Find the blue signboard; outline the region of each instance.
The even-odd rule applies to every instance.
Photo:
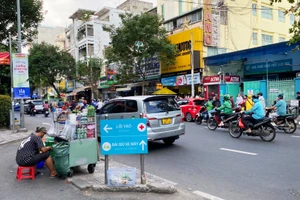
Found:
[[[293,59],[286,59],[284,60],[272,61],[264,62],[249,64],[245,64],[244,67],[244,75],[267,74],[267,67],[268,69],[268,73],[272,73],[285,72],[293,71],[292,60]]]
[[[30,88],[14,88],[14,99],[26,99],[30,98]]]
[[[132,119],[124,120],[100,120],[101,144],[101,155],[110,155],[131,154],[148,154],[148,141],[147,132],[146,119]]]

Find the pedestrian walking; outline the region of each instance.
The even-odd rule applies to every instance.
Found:
[[[259,98],[259,100],[262,104],[262,105],[265,110],[266,105],[265,98],[264,98],[262,93],[260,92],[257,94]]]

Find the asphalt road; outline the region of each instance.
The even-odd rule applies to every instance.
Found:
[[[253,137],[243,136],[239,139],[232,139],[226,130],[221,130],[211,131],[206,128],[206,124],[198,126],[194,123],[186,123],[186,135],[182,137],[171,146],[166,146],[160,142],[149,143],[149,154],[145,156],[145,161],[146,171],[165,178],[176,183],[179,188],[203,195],[211,195],[220,199],[231,200],[292,200],[300,200],[300,175],[299,171],[300,161],[299,157],[300,147],[300,133],[299,128],[292,136],[279,131],[274,141],[270,143],[264,142],[258,137]],[[123,156],[113,156],[112,159],[131,166],[139,167],[139,156],[135,155],[125,155]]]

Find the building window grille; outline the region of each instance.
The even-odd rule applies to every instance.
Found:
[[[261,12],[262,18],[269,19],[271,19],[272,21],[273,17],[273,13],[272,9],[268,7],[262,6],[261,8]]]

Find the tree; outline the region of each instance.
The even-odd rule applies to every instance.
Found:
[[[34,44],[30,50],[29,54],[29,76],[30,81],[34,86],[51,87],[55,90],[59,98],[60,92],[58,88],[55,83],[63,79],[72,79],[75,77],[76,65],[74,58],[66,51],[59,51],[58,47],[44,42],[40,44]]]
[[[21,20],[21,26],[22,34],[21,39],[27,41],[31,42],[33,38],[37,33],[37,29],[39,24],[43,19],[42,12],[42,0],[20,0]],[[0,46],[6,44],[6,40],[9,36],[9,32],[11,32],[12,38],[17,37],[17,9],[16,0],[1,0],[0,7]]]
[[[103,60],[99,58],[85,58],[85,60],[83,61],[78,61],[77,65],[78,75],[79,75],[78,79],[84,83],[84,85],[90,85],[91,87],[92,94],[92,98],[98,98],[98,92],[97,85],[101,72],[103,68]]]
[[[290,8],[291,9],[286,10],[285,13],[286,14],[290,13],[295,15],[295,20],[292,26],[293,27],[289,29],[289,33],[293,34],[289,42],[290,44],[294,44],[300,41],[300,18],[299,20],[300,12],[300,2],[295,0],[287,0],[288,2],[292,4]],[[279,3],[283,0],[270,0],[272,6],[275,3]]]
[[[138,15],[127,14],[120,14],[122,25],[117,28],[113,26],[105,27],[104,30],[109,32],[111,39],[110,47],[106,49],[105,54],[108,63],[119,62],[119,68],[116,76],[118,81],[122,84],[134,81],[142,80],[143,86],[143,95],[144,93],[144,84],[147,70],[147,66],[151,65],[151,62],[155,62],[153,58],[157,56],[159,61],[163,62],[167,66],[175,64],[176,47],[167,39],[167,32],[162,25],[162,21],[159,16],[147,13],[145,13]],[[145,64],[147,60],[147,65]]]

